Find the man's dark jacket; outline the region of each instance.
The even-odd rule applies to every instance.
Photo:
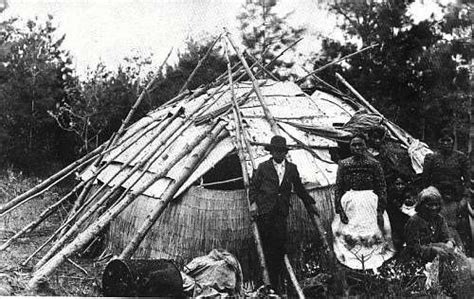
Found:
[[[298,171],[296,165],[285,160],[285,171],[281,186],[279,183],[278,175],[271,159],[260,164],[253,176],[250,187],[249,194],[250,202],[252,203],[256,202],[257,206],[257,215],[275,214],[285,216],[287,216],[289,212],[289,203],[292,187],[296,194],[307,204],[314,204],[314,200],[305,189],[303,185]]]

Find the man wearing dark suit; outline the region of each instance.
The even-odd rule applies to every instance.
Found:
[[[271,143],[265,146],[265,149],[269,151],[272,158],[260,164],[254,174],[250,185],[249,196],[251,205],[250,210],[252,216],[256,220],[260,233],[265,259],[269,274],[271,283],[274,290],[281,290],[280,277],[284,264],[283,259],[286,252],[287,232],[287,217],[289,212],[290,196],[293,189],[298,196],[302,199],[307,207],[310,207],[311,212],[316,213],[314,206],[315,201],[308,193],[302,184],[299,173],[295,164],[291,163],[285,159],[288,149],[285,138],[277,135],[271,139]]]

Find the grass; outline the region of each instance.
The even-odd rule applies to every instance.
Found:
[[[100,296],[100,274],[105,266],[104,263],[99,263],[92,260],[83,259],[73,261],[86,270],[87,274],[71,263],[67,263],[59,268],[51,278],[48,286],[43,287],[38,293],[31,293],[27,287],[27,283],[32,276],[33,267],[38,260],[37,256],[24,267],[21,263],[50,237],[67,215],[68,203],[51,216],[34,230],[13,242],[11,246],[0,253],[0,295],[14,295],[18,296],[31,295],[86,296]],[[53,187],[52,189],[0,218],[0,243],[5,242],[19,230],[35,219],[43,210],[67,193],[67,187]],[[0,203],[2,204],[8,201],[40,183],[40,179],[27,177],[18,172],[7,170],[0,174]],[[45,253],[49,245],[38,254],[39,258]]]
[[[33,295],[62,296],[101,296],[101,276],[108,260],[99,261],[84,258],[72,260],[80,267],[65,262],[49,279],[48,283],[34,293],[28,290],[27,284],[32,276],[33,267],[41,256],[47,251],[50,246],[45,247],[26,267],[20,264],[43,244],[64,220],[72,203],[67,203],[33,231],[14,241],[12,245],[0,253],[0,296],[10,295],[21,296]],[[391,263],[380,269],[379,273],[347,270],[346,274],[351,296],[399,297],[428,296],[443,295],[440,290],[432,290],[428,292],[424,287],[425,280],[421,270],[409,277],[405,276],[406,271],[397,264]],[[295,264],[302,287],[309,286],[308,293],[318,297],[337,297],[341,295],[334,292],[332,279],[321,262],[325,259],[322,255],[318,244],[310,244],[306,247],[301,249],[300,260]],[[59,199],[70,190],[70,186],[55,187],[29,202],[0,218],[0,244],[6,241],[19,230],[35,219],[46,208]],[[0,204],[8,201],[40,183],[40,179],[27,177],[18,172],[8,170],[0,174]]]
[[[355,270],[341,266],[344,270],[348,286],[349,296],[369,298],[373,297],[382,298],[433,297],[469,297],[465,294],[471,294],[474,289],[473,281],[468,277],[469,271],[465,268],[462,269],[453,267],[445,267],[445,272],[447,268],[451,271],[439,276],[441,278],[454,280],[447,283],[444,281],[439,281],[427,289],[425,285],[426,281],[426,272],[434,272],[434,268],[427,270],[424,264],[411,259],[406,260],[396,257],[384,263],[376,272],[369,270]],[[309,286],[307,293],[308,297],[337,297],[341,294],[335,289],[335,285],[333,279],[326,268],[322,263],[326,258],[322,255],[322,251],[319,243],[310,243],[303,249],[302,259],[298,264],[303,265],[300,270],[300,280],[303,281],[303,286]],[[435,267],[441,272],[442,267],[439,264]],[[451,286],[447,289],[441,286]],[[469,265],[462,264],[464,267]]]

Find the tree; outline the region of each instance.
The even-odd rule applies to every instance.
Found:
[[[291,13],[281,16],[273,11],[277,0],[256,0],[252,1],[248,0],[243,7],[242,12],[237,17],[240,24],[241,35],[243,44],[251,55],[258,59],[262,60],[264,65],[273,60],[280,52],[300,38],[303,34],[305,30],[302,28],[297,28],[293,27],[288,24],[288,19]],[[294,59],[289,59],[290,56],[294,57],[295,52],[293,49],[293,55],[286,55],[276,61],[269,69],[274,75],[283,80],[296,77],[291,68],[295,63]]]
[[[358,47],[357,43],[363,47],[379,42],[380,47],[348,59],[346,67],[335,66],[320,74],[333,84],[337,84],[333,74],[338,71],[376,107],[389,118],[399,123],[417,137],[431,141],[435,138],[434,130],[447,125],[454,125],[465,117],[458,115],[468,93],[466,86],[466,73],[462,68],[460,62],[451,57],[459,57],[463,60],[471,61],[465,48],[446,36],[446,19],[439,21],[431,19],[415,24],[406,12],[413,0],[406,1],[386,1],[382,3],[341,3],[333,5],[332,9],[343,21],[340,27],[345,31],[348,41],[343,43],[329,39],[324,40],[322,55],[316,58],[315,69],[339,57],[355,51]],[[465,26],[462,22],[454,27]]]
[[[154,90],[151,94],[153,108],[159,106],[167,101],[177,95],[179,91],[183,86],[190,75],[197,66],[199,61],[205,54],[216,38],[214,35],[200,41],[190,39],[186,42],[186,46],[184,50],[178,54],[178,63],[174,66],[168,66],[163,77],[158,82],[153,89]],[[227,71],[227,65],[222,53],[221,45],[218,42],[213,48],[209,55],[204,61],[187,88],[191,90],[203,85],[211,83],[221,74]]]
[[[74,133],[76,137],[78,146],[74,151],[76,155],[88,152],[107,140],[120,126],[122,121],[125,117],[147,82],[151,78],[149,73],[142,79],[141,68],[152,63],[149,57],[134,56],[125,58],[123,64],[118,67],[116,71],[108,70],[106,66],[101,63],[87,73],[85,79],[80,80],[76,78],[73,83],[67,86],[66,95],[60,103],[53,109],[47,112],[55,119],[59,127],[66,131]],[[139,119],[150,109],[150,102],[145,101],[139,108],[132,119],[132,121]]]
[[[54,120],[46,112],[57,104],[65,95],[64,88],[73,79],[69,53],[61,48],[64,38],[54,39],[55,28],[52,24],[52,17],[50,16],[44,23],[33,20],[28,21],[25,29],[20,29],[15,20],[6,21],[0,29],[0,48],[2,48],[0,76],[0,118],[1,138],[3,139],[1,151],[3,157],[7,162],[27,170],[33,170],[46,160],[61,159],[60,143],[69,144],[63,141],[69,137],[55,125]]]
[[[146,112],[162,104],[176,95],[209,47],[213,41],[207,41],[200,43],[189,39],[183,52],[178,55],[178,62],[176,66],[168,66],[165,72],[144,74],[141,70],[149,68],[151,58],[137,55],[124,58],[123,62],[116,71],[109,70],[105,65],[101,64],[87,74],[85,79],[80,80],[76,78],[73,84],[68,85],[64,99],[53,109],[48,112],[54,118],[59,126],[66,131],[73,132],[78,140],[79,147],[74,150],[78,154],[88,152],[111,137],[113,133],[117,131],[134,103],[150,80],[156,76],[155,82],[148,92],[144,102],[139,106],[132,119],[131,123],[141,118]],[[226,65],[219,53],[219,49],[215,49],[202,65],[189,85],[187,89],[193,89],[201,85],[209,83],[226,70]]]

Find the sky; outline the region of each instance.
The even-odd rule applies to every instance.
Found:
[[[85,73],[88,67],[94,67],[99,61],[113,68],[122,62],[124,57],[139,54],[145,56],[153,53],[153,65],[160,65],[171,48],[175,48],[169,62],[176,61],[177,49],[182,49],[187,38],[199,39],[221,33],[223,27],[227,27],[237,39],[238,35],[236,18],[246,0],[74,0],[8,0],[8,8],[0,15],[0,19],[18,16],[24,20],[36,17],[43,21],[49,13],[54,16],[54,23],[58,29],[58,35],[67,34],[63,47],[71,51],[75,68],[79,74]],[[318,0],[279,0],[275,10],[281,13],[293,12],[289,21],[291,25],[307,28],[305,38],[299,45],[299,52],[308,53],[318,51],[317,34],[339,38],[341,34],[336,27],[336,20],[318,5]],[[416,16],[421,19],[429,16],[436,8],[433,1],[424,0],[416,3],[413,10]]]

